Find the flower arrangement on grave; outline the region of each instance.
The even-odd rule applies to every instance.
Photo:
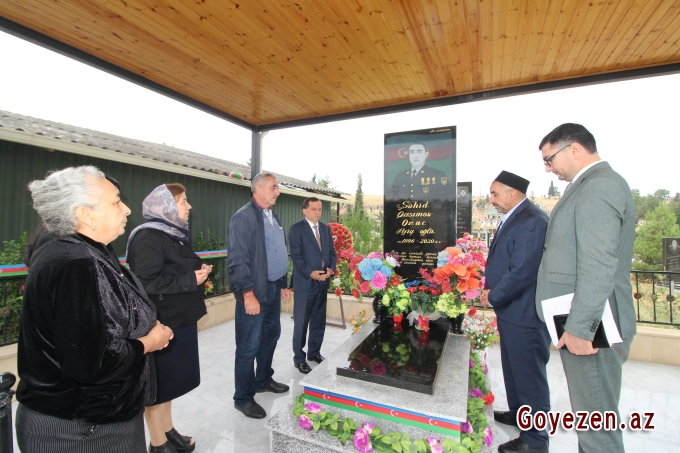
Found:
[[[478,315],[477,310],[473,307],[466,316],[463,325],[464,335],[469,338],[472,350],[483,350],[488,347],[492,347],[500,341],[500,335],[497,326],[497,317],[486,316],[486,314]]]
[[[350,231],[343,225],[336,223],[329,223],[336,253],[336,269],[334,277],[331,281],[331,286],[335,295],[339,296],[353,292],[354,273],[359,263],[364,259],[363,255],[356,253],[353,247],[353,239]],[[353,294],[356,298],[359,295]]]
[[[436,305],[442,293],[435,285],[425,281],[415,280],[404,285],[410,294],[410,301],[409,305],[412,311],[408,316],[410,324],[415,326],[417,330],[429,330],[429,322],[437,319],[441,316],[436,310]]]
[[[487,377],[481,365],[479,356],[473,351],[470,356],[469,380],[471,388],[468,399],[467,410],[467,420],[462,424],[460,443],[449,438],[439,439],[432,437],[411,440],[408,434],[397,432],[383,433],[379,427],[371,423],[357,424],[350,418],[342,418],[340,414],[325,410],[320,404],[312,401],[306,401],[304,392],[296,397],[293,413],[302,429],[315,431],[324,430],[343,443],[351,439],[356,450],[363,453],[375,451],[386,453],[396,453],[410,451],[433,453],[478,453],[483,446],[490,447],[493,442],[493,435],[483,411],[485,406],[493,402],[493,395],[487,388]]]
[[[463,237],[457,240],[455,247],[449,247],[438,253],[437,267],[431,273],[426,269],[420,269],[420,275],[431,285],[435,286],[441,293],[436,305],[436,311],[450,318],[454,318],[462,314],[467,310],[467,306],[478,300],[485,283],[484,273],[486,262],[484,255],[486,248],[485,244],[467,233]]]
[[[410,307],[411,298],[408,290],[404,283],[399,283],[398,285],[389,287],[386,292],[383,298],[383,302],[388,308],[389,313],[394,316],[395,321],[399,322],[401,317]]]
[[[365,296],[372,295],[383,295],[382,305],[389,306],[389,296],[386,300],[384,296],[389,288],[400,284],[401,279],[394,269],[400,266],[398,255],[394,254],[378,252],[370,252],[358,265],[354,273],[353,286],[354,284],[353,295],[355,290],[360,300]]]

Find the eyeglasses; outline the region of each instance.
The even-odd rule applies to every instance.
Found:
[[[545,167],[546,166],[550,166],[552,161],[556,156],[558,154],[572,145],[574,143],[571,143],[567,145],[558,150],[557,152],[548,157],[544,159],[543,159]]]

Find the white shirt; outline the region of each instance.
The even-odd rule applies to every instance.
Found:
[[[525,198],[521,201],[506,213],[501,215],[501,221],[504,222],[523,202],[526,201],[526,198]],[[497,235],[500,230],[500,229],[496,232]]]
[[[318,225],[318,222],[315,224],[309,220],[305,218],[305,219],[310,226],[312,230],[312,231],[315,235],[316,238],[316,233],[314,233],[314,227]],[[319,231],[319,238],[320,236],[320,229]]]
[[[574,177],[571,182],[572,185],[583,173],[584,173],[590,168],[597,164],[607,161],[599,160],[597,161],[592,163],[586,166],[579,171]]]

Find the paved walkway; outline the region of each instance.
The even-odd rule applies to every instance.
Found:
[[[264,427],[272,413],[276,413],[301,391],[298,382],[302,375],[294,368],[291,347],[293,324],[289,314],[281,313],[282,333],[274,359],[275,379],[291,386],[291,392],[281,395],[269,393],[256,395],[256,400],[267,410],[268,418],[261,420],[249,419],[233,408],[234,322],[228,322],[199,333],[202,384],[198,389],[176,400],[173,406],[175,425],[179,432],[194,436],[197,440],[196,453],[269,453],[269,431]],[[656,453],[678,451],[677,437],[680,432],[680,367],[630,361],[624,365],[623,388],[620,408],[622,415],[635,411],[655,412],[655,432],[623,432],[627,453]],[[553,410],[565,411],[570,409],[566,382],[558,352],[553,351],[548,366],[548,372]],[[500,359],[499,348],[494,348],[489,353],[490,369],[489,376],[493,391],[496,396],[495,409],[507,409]],[[577,438],[575,432],[559,431],[551,440],[551,453],[577,453]],[[322,351],[326,357],[351,335],[351,330],[328,327]],[[499,439],[501,443],[517,436],[519,432],[516,428],[498,425],[508,438]]]

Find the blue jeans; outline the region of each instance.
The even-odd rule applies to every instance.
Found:
[[[271,365],[276,346],[281,333],[280,312],[282,280],[267,283],[267,302],[260,301],[260,313],[256,315],[246,315],[244,303],[236,301],[235,320],[236,349],[235,360],[235,390],[234,397],[235,405],[242,406],[253,401],[256,391],[268,387],[272,382],[274,371]],[[257,370],[253,369],[257,360]]]

